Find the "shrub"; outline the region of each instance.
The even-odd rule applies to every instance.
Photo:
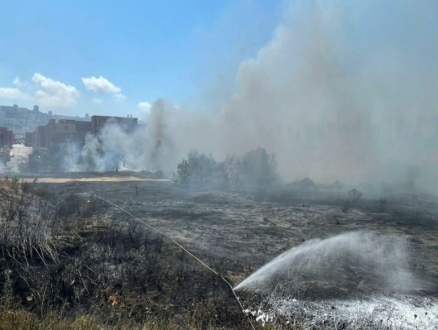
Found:
[[[220,182],[223,176],[222,166],[215,161],[211,155],[199,154],[196,150],[192,150],[188,155],[187,159],[183,159],[182,162],[177,165],[177,172],[175,177],[175,181],[185,184],[210,184]]]
[[[254,189],[254,188],[258,191],[263,190],[270,186],[278,178],[276,170],[277,165],[274,154],[269,155],[264,148],[256,148],[258,149],[249,152],[243,156],[241,163],[242,163],[240,171],[244,182],[247,189]]]
[[[352,202],[355,202],[359,200],[362,196],[362,192],[360,192],[360,191],[356,189],[353,189],[349,191],[348,194]]]
[[[276,170],[276,163],[274,154],[269,155],[264,148],[258,148],[247,153],[242,157],[238,157],[234,155],[228,155],[223,162],[218,162],[210,155],[200,154],[194,150],[189,153],[187,159],[183,159],[177,166],[177,171],[174,175],[174,181],[178,183],[187,184],[203,184],[227,187],[240,190],[241,189],[250,190],[263,191],[277,180],[278,176]]]
[[[225,180],[224,185],[229,187],[238,188],[242,186],[242,159],[234,155],[227,155],[226,159],[222,163],[222,167],[224,172],[224,176]]]
[[[348,193],[349,199],[342,201],[343,200],[339,200],[341,203],[341,208],[342,212],[346,213],[349,209],[352,206],[358,201],[359,201],[362,196],[362,192],[356,189],[352,189],[348,191]]]
[[[31,193],[33,189],[33,186],[28,182],[24,182],[24,180],[21,184],[23,194],[24,193]]]
[[[46,150],[36,149],[30,153],[28,158],[28,162],[21,165],[21,171],[26,172],[38,172],[45,168],[48,165],[46,161],[47,155]]]
[[[17,177],[12,177],[11,182],[11,187],[16,193],[17,191],[19,182],[19,178]]]
[[[32,151],[29,155],[28,161],[20,165],[20,171],[25,172],[30,172],[34,173],[39,172],[61,172],[67,170],[65,163],[67,159],[73,158],[69,153],[68,143],[62,146],[60,145],[54,145],[47,149],[36,149]]]
[[[34,186],[33,189],[33,193],[38,196],[41,197],[46,198],[50,198],[55,196],[55,194],[53,190],[49,185],[45,184],[39,184],[41,185]]]

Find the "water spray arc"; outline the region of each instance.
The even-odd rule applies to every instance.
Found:
[[[285,290],[289,290],[288,294],[296,294],[296,289],[305,286],[305,279],[311,279],[322,282],[332,283],[337,286],[348,287],[361,281],[369,286],[373,292],[381,292],[388,289],[395,292],[406,292],[415,289],[420,282],[410,272],[408,264],[408,244],[405,238],[393,235],[382,235],[374,232],[361,231],[346,233],[324,239],[314,239],[288,250],[258,270],[234,288],[236,290],[247,290],[271,293],[280,281]]]

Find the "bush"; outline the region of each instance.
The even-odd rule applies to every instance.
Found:
[[[269,155],[264,148],[258,148],[247,153],[242,157],[238,157],[234,155],[229,156],[222,162],[218,162],[210,155],[200,154],[194,150],[189,153],[187,159],[183,159],[177,166],[177,171],[174,176],[174,181],[178,183],[187,184],[197,184],[219,186],[242,190],[250,190],[263,191],[277,180],[278,176],[276,170],[276,163],[274,154]]]
[[[20,165],[20,171],[25,172],[30,172],[34,173],[39,172],[58,172],[67,171],[70,169],[66,165],[66,159],[72,158],[70,154],[68,148],[69,144],[65,144],[61,145],[54,145],[47,149],[36,149],[32,151],[29,155],[28,161]],[[80,162],[77,159],[76,162]]]
[[[362,196],[362,192],[356,189],[352,189],[348,191],[348,193],[349,199],[344,201],[342,206],[342,210],[344,213],[348,211],[349,208],[359,201]]]
[[[348,194],[352,202],[355,202],[359,200],[362,196],[362,192],[360,192],[360,191],[356,189],[353,189],[349,191]]]
[[[256,148],[258,149],[249,152],[243,156],[241,168],[240,172],[244,183],[246,188],[252,190],[256,189],[258,191],[264,190],[274,183],[278,178],[276,170],[277,165],[274,154],[269,155],[264,148]]]
[[[207,156],[204,154],[199,154],[196,150],[192,150],[188,155],[187,159],[183,159],[182,162],[177,165],[177,172],[175,177],[175,181],[185,184],[208,184],[217,183],[222,180],[223,174],[222,166],[215,161],[211,155]]]
[[[41,171],[46,168],[49,164],[49,161],[47,159],[47,151],[45,150],[39,149],[35,149],[29,155],[28,162],[21,165],[21,171],[24,172],[37,172]]]
[[[222,162],[222,166],[224,173],[224,185],[228,187],[232,187],[236,189],[240,188],[243,184],[242,169],[242,159],[234,155],[227,155],[226,159]]]

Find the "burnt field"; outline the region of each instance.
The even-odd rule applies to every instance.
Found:
[[[295,327],[359,327],[360,323],[350,324],[338,306],[350,301],[372,301],[376,296],[410,303],[416,321],[429,326],[437,320],[435,305],[438,279],[438,205],[435,197],[401,193],[372,199],[365,191],[360,199],[350,195],[347,190],[302,189],[289,185],[282,185],[260,193],[237,192],[228,190],[191,189],[168,181],[121,181],[54,181],[2,188],[3,227],[2,250],[2,290],[4,303],[27,310],[43,319],[49,311],[55,311],[67,319],[84,315],[93,315],[107,326],[119,326],[123,324],[141,325],[151,321],[173,323],[187,327],[248,328],[249,324],[226,284],[166,238],[149,229],[126,213],[121,208],[177,241],[235,286],[280,254],[303,244],[311,247],[315,239],[323,239],[354,232],[365,235],[370,232],[378,236],[401,237],[406,241],[403,270],[409,271],[410,281],[392,286],[382,283],[381,276],[390,277],[393,266],[369,264],[356,260],[354,255],[336,254],[336,259],[330,260],[330,251],[318,254],[318,267],[306,272],[298,269],[299,281],[291,291],[281,293],[282,304],[277,300],[273,304],[271,292],[278,289],[275,283],[267,290],[242,290],[237,292],[245,308],[257,310],[261,305],[276,327],[285,327],[288,321],[297,320]],[[340,312],[336,320],[322,312],[327,307]],[[387,328],[396,328],[390,321],[398,316],[394,313],[382,320]],[[361,322],[371,328],[378,328],[371,316]],[[392,251],[388,251],[386,262],[391,263]],[[357,242],[359,251],[370,249]],[[407,321],[399,325],[409,328],[411,324]],[[291,301],[301,303],[291,307]],[[289,313],[283,311],[288,303]],[[375,311],[382,307],[377,303]]]
[[[411,269],[430,282],[438,282],[438,264],[434,260],[438,245],[438,200],[429,196],[414,197],[407,194],[385,199],[361,199],[345,209],[345,204],[349,197],[347,192],[306,191],[289,189],[285,187],[270,191],[263,196],[222,190],[206,191],[199,189],[187,190],[174,185],[170,182],[152,182],[73,183],[57,186],[57,190],[91,197],[90,190],[99,196],[118,205],[179,241],[186,247],[207,259],[224,259],[237,264],[249,266],[250,271],[258,268],[279,254],[303,242],[316,238],[325,238],[346,232],[359,230],[374,231],[384,234],[394,234],[405,235],[409,240],[412,251]],[[115,208],[107,215],[114,220],[127,218],[126,214]],[[248,274],[242,269],[236,276],[236,282],[245,278]]]

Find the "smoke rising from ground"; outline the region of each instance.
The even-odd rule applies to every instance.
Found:
[[[290,22],[282,24],[278,27],[271,42],[261,50],[256,58],[242,63],[238,75],[238,89],[234,95],[224,106],[220,116],[221,126],[225,136],[222,152],[241,152],[261,145],[276,154],[280,172],[287,177],[308,176],[317,181],[332,181],[337,178],[355,182],[371,179],[380,180],[390,174],[403,175],[409,165],[416,164],[422,166],[436,159],[437,125],[431,121],[437,118],[437,93],[432,90],[437,87],[437,71],[432,66],[427,73],[427,63],[420,49],[416,52],[409,49],[410,45],[397,47],[392,39],[388,39],[381,45],[377,40],[380,36],[368,35],[367,45],[351,39],[356,37],[355,32],[349,32],[350,27],[359,30],[361,24],[351,20],[354,9],[343,6],[325,9],[315,5],[305,10]],[[401,11],[406,9],[395,8],[394,19],[403,19]],[[387,38],[396,38],[398,33],[391,33]],[[374,22],[384,30],[385,23]],[[362,15],[378,10],[371,9]],[[407,15],[406,21],[413,19]]]
[[[87,135],[85,145],[81,152],[82,159],[88,165],[90,169],[100,171],[113,171],[116,167],[125,168],[136,170],[163,170],[167,172],[171,171],[170,164],[176,164],[176,159],[174,159],[173,143],[169,129],[172,121],[168,118],[170,106],[166,105],[164,101],[159,100],[154,103],[154,110],[149,117],[147,128],[141,126],[132,132],[128,132],[121,127],[115,122],[109,121],[97,136]]]
[[[129,162],[141,164],[144,169],[154,167],[173,172],[177,163],[193,148],[222,160],[228,154],[240,155],[260,146],[276,155],[280,174],[286,179],[291,180],[309,177],[316,181],[329,183],[339,180],[354,184],[366,181],[406,182],[410,168],[417,168],[416,186],[430,191],[434,190],[438,175],[435,164],[438,160],[438,153],[435,147],[438,142],[438,71],[434,60],[438,54],[432,38],[437,27],[430,13],[438,9],[438,5],[432,1],[425,1],[420,4],[408,1],[397,1],[387,6],[379,2],[339,1],[329,5],[316,1],[285,2],[285,17],[275,30],[271,41],[259,51],[255,58],[246,60],[240,65],[237,75],[237,88],[230,99],[224,100],[220,113],[198,112],[176,107],[158,99],[152,106],[146,128],[125,139],[115,127],[108,129],[100,138],[107,147],[119,150]],[[98,155],[96,141],[88,141],[86,151]]]

